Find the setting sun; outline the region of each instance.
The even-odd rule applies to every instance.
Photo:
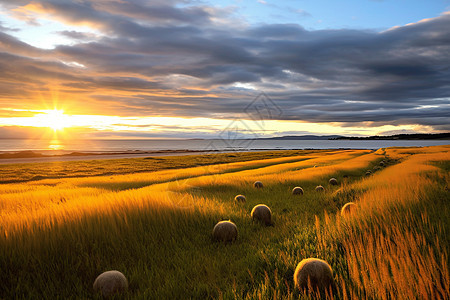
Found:
[[[61,130],[68,126],[67,119],[67,114],[66,116],[62,110],[53,109],[55,110],[51,110],[45,111],[45,113],[44,114],[40,114],[35,116],[39,121],[43,125],[46,127],[50,127],[51,128],[55,131]]]
[[[63,111],[55,109],[47,113],[50,123],[51,123],[49,127],[50,127],[54,130],[60,130],[66,127],[65,120],[65,116]]]

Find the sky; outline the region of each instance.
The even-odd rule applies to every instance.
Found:
[[[251,1],[223,0],[217,1],[161,0],[62,0],[10,1],[0,0],[0,138],[45,138],[56,134],[68,138],[217,138],[228,130],[237,131],[241,137],[263,137],[304,134],[361,136],[406,133],[436,133],[450,131],[450,0],[317,0]]]

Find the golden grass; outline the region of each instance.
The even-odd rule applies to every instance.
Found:
[[[8,184],[0,185],[0,217],[2,221],[2,229],[6,236],[17,230],[21,231],[38,226],[44,228],[50,227],[54,224],[73,222],[87,216],[95,214],[118,214],[126,208],[138,208],[142,206],[149,206],[156,207],[161,205],[175,209],[182,207],[188,207],[193,203],[208,202],[204,199],[194,201],[193,196],[188,193],[191,188],[209,186],[217,184],[224,185],[244,186],[259,178],[267,182],[278,184],[287,180],[297,181],[319,179],[340,170],[346,170],[364,167],[379,156],[366,150],[338,150],[312,155],[308,155],[241,162],[162,171],[144,173],[78,178],[50,179],[18,184]],[[320,167],[313,168],[314,164]]]
[[[246,186],[257,180],[262,181],[266,187],[266,183],[277,185],[289,181],[316,181],[324,179],[327,176],[333,174],[338,171],[348,171],[366,167],[372,162],[380,157],[373,153],[366,154],[371,151],[361,150],[353,151],[337,151],[321,157],[308,157],[309,159],[296,162],[284,163],[262,168],[246,170],[234,173],[216,174],[213,176],[203,176],[191,179],[192,185],[200,187],[216,185],[222,185],[240,187]],[[319,166],[314,168],[315,164]]]
[[[240,170],[246,168],[257,168],[258,172],[272,172],[272,164],[294,167],[297,163],[291,163],[291,161],[314,159],[324,154],[318,154],[268,159],[204,166],[182,169],[167,170],[154,172],[108,176],[101,176],[78,178],[48,179],[18,184],[8,184],[0,185],[0,217],[2,221],[2,228],[7,236],[16,229],[21,231],[27,228],[34,228],[38,223],[40,227],[50,227],[56,223],[65,223],[81,219],[85,216],[100,213],[118,214],[126,207],[135,208],[143,205],[155,207],[161,205],[174,208],[187,207],[192,203],[207,202],[206,200],[193,200],[192,196],[181,192],[206,178],[210,180],[216,180],[219,175],[224,176],[231,172],[238,174],[245,172]],[[326,161],[325,156],[317,161]]]
[[[287,157],[122,175],[41,180],[33,182],[0,185],[0,241],[7,246],[9,239],[17,241],[47,230],[50,236],[62,225],[73,224],[72,229],[84,226],[95,236],[96,226],[103,226],[105,231],[118,236],[117,241],[126,236],[133,226],[145,226],[136,219],[145,215],[161,218],[151,233],[158,235],[161,226],[168,224],[188,224],[183,220],[195,216],[203,220],[231,215],[249,227],[242,230],[254,243],[248,246],[242,236],[234,246],[251,252],[234,253],[233,246],[226,249],[227,255],[238,258],[242,253],[246,259],[229,267],[239,271],[249,260],[255,267],[247,269],[248,279],[240,273],[239,278],[247,282],[237,282],[230,288],[235,298],[306,299],[310,296],[297,293],[293,288],[292,275],[286,280],[286,270],[279,274],[283,267],[288,269],[304,258],[312,256],[327,260],[333,267],[337,286],[331,295],[314,295],[334,299],[441,299],[447,297],[450,286],[448,240],[442,240],[448,220],[439,219],[441,206],[449,197],[443,186],[450,186],[449,173],[436,165],[450,160],[450,146],[418,148],[387,148],[375,152],[364,150],[338,150]],[[264,233],[260,227],[250,227],[249,214],[246,207],[262,200],[274,209],[275,227]],[[221,275],[230,271],[222,270],[202,248],[190,253],[200,267],[203,259],[214,265],[214,272],[204,266],[198,277],[219,284]],[[350,199],[358,204],[355,213],[345,218],[340,217],[339,208]],[[382,159],[389,160],[388,166],[369,177],[362,177],[365,171]],[[235,191],[252,193],[242,206],[233,205]],[[186,239],[195,238],[206,245],[211,245],[196,228],[189,228]],[[289,198],[292,186],[296,185],[309,187],[301,198]],[[326,193],[318,195],[312,192],[317,183],[326,186]],[[329,177],[339,177],[341,186],[333,187],[327,185]],[[104,216],[105,223],[87,222],[86,218]],[[216,287],[206,287],[199,284],[194,287],[200,291],[204,288],[209,296]],[[310,218],[300,208],[317,214],[311,225],[307,223]],[[251,186],[256,179],[262,181],[265,188],[257,190]],[[343,183],[342,174],[352,174],[351,181]],[[169,240],[174,233],[173,227],[164,231]],[[317,213],[325,207],[333,213]],[[222,295],[223,287],[217,287],[218,295]],[[267,269],[260,267],[261,256]],[[182,219],[171,221],[175,214]],[[194,223],[196,227],[208,227]],[[229,289],[225,297],[231,297]],[[185,263],[189,268],[189,257]],[[277,266],[267,270],[272,265]]]
[[[440,207],[433,207],[433,201],[443,203],[433,198],[437,189],[436,178],[444,178],[448,186],[449,174],[430,164],[437,161],[449,161],[450,147],[435,147],[433,148],[414,149],[412,156],[410,150],[388,149],[387,154],[398,159],[405,159],[402,163],[390,167],[369,178],[354,183],[351,188],[364,191],[359,198],[357,213],[349,220],[336,217],[334,222],[326,218],[324,228],[316,224],[320,237],[322,249],[335,246],[329,240],[339,241],[345,250],[345,257],[348,267],[349,279],[340,277],[341,293],[353,299],[442,299],[449,296],[450,285],[447,246],[442,245],[438,237],[443,235],[442,223],[430,222],[427,212]],[[437,192],[442,196],[442,190]]]

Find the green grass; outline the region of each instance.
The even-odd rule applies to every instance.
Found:
[[[365,171],[378,163],[381,157],[373,161],[366,167],[344,172],[339,170],[326,177],[313,178],[300,182],[275,180],[266,184],[263,189],[256,189],[250,184],[220,184],[220,178],[217,184],[183,191],[194,198],[194,206],[186,208],[160,206],[126,207],[118,213],[105,211],[82,216],[71,222],[53,224],[50,228],[43,228],[37,224],[16,234],[0,237],[0,299],[39,299],[100,299],[91,289],[95,278],[104,271],[115,269],[124,273],[130,284],[128,292],[115,298],[136,299],[305,299],[309,298],[294,289],[292,277],[297,264],[302,258],[319,257],[330,262],[337,279],[344,279],[349,291],[353,285],[343,243],[348,236],[340,232],[333,232],[335,215],[345,202],[361,196],[366,190],[355,187],[344,189],[338,197],[336,193],[342,186],[328,186],[328,177],[336,177],[340,183],[344,175],[350,175],[348,186],[371,179],[364,178]],[[450,201],[440,172],[427,174],[434,184],[419,202],[398,204],[396,211],[401,211],[399,219],[417,225],[422,219],[421,214],[426,211],[430,222],[423,234],[438,256],[449,249],[449,225]],[[146,160],[134,159],[127,164],[130,169],[135,164],[141,172],[147,167],[157,170],[194,166],[212,161],[208,158],[192,157],[187,158],[172,157],[159,161],[161,165],[145,166]],[[226,245],[212,241],[211,232],[217,221],[229,219],[238,225],[238,238],[236,242]],[[274,227],[265,227],[250,220],[251,207],[260,203],[269,204],[274,214]],[[298,151],[272,154],[247,153],[233,157],[219,155],[221,164],[229,159],[250,160],[286,155],[299,155]],[[290,191],[295,185],[301,185],[305,191],[304,196],[293,196]],[[232,200],[236,194],[246,194],[247,202],[238,206]],[[120,190],[142,188],[133,184],[109,189],[110,194]],[[116,162],[100,161],[107,172],[113,172]],[[317,193],[313,190],[318,183],[326,187],[326,193]],[[342,298],[344,293],[337,287],[335,297]],[[94,162],[85,162],[86,172],[94,176],[88,169]],[[357,295],[364,299],[370,295],[362,291]],[[239,172],[251,168],[231,170],[238,176]],[[261,164],[253,168],[263,168],[272,164]],[[84,166],[81,161],[70,167]],[[436,236],[441,242],[440,246],[435,244]],[[20,166],[10,166],[10,172]]]

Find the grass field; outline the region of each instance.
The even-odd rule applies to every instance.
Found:
[[[98,160],[72,161],[47,163],[19,164],[6,164],[1,166],[0,171],[0,183],[10,183],[21,182],[53,178],[66,178],[96,176],[102,176],[120,174],[146,172],[170,169],[184,168],[205,165],[248,161],[271,158],[296,156],[314,152],[317,154],[321,152],[328,152],[328,150],[284,150],[286,151],[266,152],[215,153],[204,155],[173,156],[120,159]]]
[[[97,275],[108,270],[119,270],[128,278],[130,285],[128,291],[115,297],[122,299],[217,299],[310,299],[321,295],[305,295],[294,288],[293,276],[296,265],[304,258],[315,257],[325,260],[331,265],[336,285],[330,294],[320,296],[331,299],[450,299],[449,251],[450,245],[450,146],[418,148],[389,148],[376,151],[362,150],[321,150],[218,154],[207,156],[167,157],[154,159],[132,159],[1,166],[0,191],[0,299],[30,298],[41,299],[100,298],[91,287]],[[232,220],[238,227],[238,239],[230,245],[212,241],[211,231],[219,220]],[[274,226],[266,227],[251,221],[250,214],[252,207],[260,203],[268,205],[273,213]],[[351,201],[358,203],[355,214],[344,218],[338,214],[343,205]],[[291,189],[300,185],[305,191],[304,196],[292,196]],[[234,204],[233,197],[242,193],[248,200],[242,204]],[[264,182],[264,189],[255,189],[252,184],[257,180]],[[315,192],[315,187],[320,184],[326,188],[324,193]],[[336,186],[327,184],[332,176],[340,183]],[[366,170],[372,170],[372,175],[365,176]],[[378,166],[383,159],[386,163],[384,167]]]

